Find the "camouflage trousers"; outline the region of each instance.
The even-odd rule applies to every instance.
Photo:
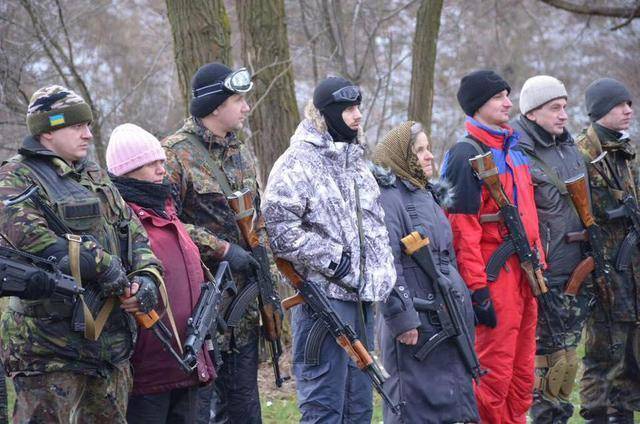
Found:
[[[42,424],[61,423],[68,424],[95,423],[126,424],[126,410],[129,393],[132,387],[132,374],[128,360],[113,370],[108,377],[92,376],[68,372],[54,372],[33,376],[15,376],[13,380],[16,392],[16,397],[13,418],[13,424]]]
[[[540,384],[549,384],[549,379],[554,378],[553,372],[558,372],[558,368],[564,369],[564,375],[572,381],[570,367],[576,372],[578,360],[574,350],[580,341],[583,328],[591,309],[592,291],[590,286],[586,281],[577,296],[573,297],[563,295],[564,288],[569,276],[547,276],[549,291],[546,295],[548,308],[546,313],[542,310],[542,306],[539,301],[538,324],[536,330],[536,388],[534,392],[534,398],[530,413],[533,422],[537,424],[555,424],[566,423],[573,414],[573,406],[568,399],[572,389],[572,384],[568,383],[560,389],[558,394],[553,396],[549,392],[554,390],[543,390]],[[556,362],[555,366],[544,362],[553,362],[550,358],[557,358],[560,362]]]
[[[586,419],[597,419],[607,414],[626,411],[640,411],[640,326],[634,322],[612,322],[611,335],[614,343],[617,347],[613,353],[609,350],[609,337],[607,327],[603,321],[598,320],[599,316],[594,314],[587,324],[585,344],[585,355],[583,359],[584,372],[580,385],[581,408],[580,415]]]

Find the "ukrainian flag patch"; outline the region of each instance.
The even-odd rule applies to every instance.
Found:
[[[49,117],[50,125],[53,126],[63,125],[65,122],[64,114],[60,114],[56,115],[53,115]]]

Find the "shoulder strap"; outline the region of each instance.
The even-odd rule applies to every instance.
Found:
[[[561,180],[556,172],[543,161],[539,157],[533,150],[530,151],[522,149],[531,161],[541,168],[548,177],[553,185],[557,188],[561,195],[566,196],[568,193],[565,183]]]
[[[209,151],[205,147],[198,137],[194,134],[190,133],[185,133],[186,136],[195,147],[199,150],[213,174],[224,194],[228,197],[234,192],[231,187],[231,184],[229,180],[222,170],[220,165],[215,163],[212,158]]]
[[[478,140],[469,134],[466,134],[463,138],[458,141],[464,143],[471,145],[472,146],[473,146],[479,156],[487,152],[488,151],[487,147],[482,143]]]

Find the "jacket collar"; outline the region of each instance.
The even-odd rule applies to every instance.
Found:
[[[328,131],[321,132],[314,124],[311,119],[306,118],[300,122],[289,142],[291,146],[308,146],[310,145],[318,150],[324,155],[332,159],[337,159],[347,155],[349,162],[357,160],[363,157],[364,153],[364,149],[360,144],[338,143],[334,142]]]
[[[19,148],[18,153],[26,157],[43,159],[51,162],[56,172],[60,176],[65,176],[69,174],[75,173],[79,174],[85,170],[92,171],[97,169],[97,165],[94,164],[86,159],[83,159],[71,165],[52,151],[46,148],[33,136],[27,136],[23,141],[22,146]]]
[[[466,117],[465,126],[468,134],[477,139],[487,146],[491,148],[508,150],[514,148],[518,143],[519,137],[519,133],[515,132],[510,126],[504,124],[500,130],[493,129],[470,117]]]
[[[196,135],[206,146],[217,147],[223,148],[233,146],[240,144],[239,140],[234,132],[227,133],[227,135],[223,138],[217,136],[205,127],[200,119],[192,116],[191,116],[185,120],[181,131]]]
[[[525,150],[532,151],[535,149],[535,144],[538,144],[546,148],[559,145],[572,143],[573,139],[566,129],[565,129],[561,135],[554,137],[541,126],[522,115],[519,115],[516,121],[529,138],[529,140],[525,137],[520,137],[520,143]]]

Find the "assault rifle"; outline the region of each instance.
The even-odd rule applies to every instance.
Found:
[[[634,248],[637,247],[640,240],[640,208],[635,197],[630,193],[626,192],[622,183],[621,179],[616,171],[610,164],[607,159],[607,152],[605,151],[590,163],[602,177],[610,188],[617,191],[622,194],[619,207],[605,212],[607,220],[624,218],[628,218],[631,224],[631,228],[619,247],[615,266],[616,270],[623,272],[629,269],[629,265]],[[607,169],[610,171],[611,178],[607,172]]]
[[[286,310],[305,302],[311,309],[313,319],[321,321],[335,340],[345,351],[360,370],[367,374],[376,390],[394,414],[400,414],[400,405],[394,404],[383,388],[383,383],[389,377],[384,375],[380,367],[349,325],[343,322],[331,305],[323,291],[310,281],[305,281],[295,270],[292,264],[285,260],[278,258],[276,262],[278,269],[290,282],[297,291],[297,294],[282,301],[282,307]]]
[[[31,300],[49,298],[53,296],[58,296],[64,298],[73,298],[84,291],[71,276],[62,273],[54,262],[12,248],[0,246],[0,297],[9,296],[15,296],[19,298]]]
[[[465,319],[456,299],[456,290],[443,281],[442,276],[437,272],[429,246],[429,238],[421,235],[417,230],[401,239],[406,254],[410,256],[434,284],[436,299],[432,301],[413,297],[414,308],[419,312],[435,312],[441,327],[440,331],[424,342],[413,356],[421,362],[439,345],[446,340],[453,339],[467,369],[478,385],[480,382],[480,377],[488,372],[482,369],[467,327],[465,323]]]
[[[515,254],[519,257],[520,266],[524,272],[533,294],[540,303],[543,316],[555,345],[564,346],[563,336],[557,332],[551,322],[551,309],[547,297],[548,288],[544,279],[538,257],[538,253],[530,246],[525,229],[516,206],[512,204],[505,192],[499,178],[499,173],[494,161],[491,151],[469,159],[469,163],[478,177],[487,188],[491,196],[498,206],[499,210],[499,215],[507,230],[507,234],[503,242],[492,255],[486,267],[487,278],[489,282],[496,280],[499,272],[511,255]],[[564,333],[564,327],[561,322],[561,333]]]
[[[275,378],[276,387],[280,387],[291,376],[282,376],[279,366],[279,360],[282,354],[281,336],[282,318],[283,314],[280,303],[280,298],[274,286],[270,271],[270,263],[266,247],[261,243],[257,230],[263,226],[257,205],[250,189],[246,188],[241,191],[237,191],[227,197],[228,203],[235,214],[236,221],[245,242],[250,248],[253,256],[259,265],[254,274],[253,279],[237,297],[228,309],[227,324],[232,327],[240,319],[249,303],[258,296],[262,325],[262,330],[264,337],[268,342],[270,356]],[[254,213],[257,209],[259,213]]]
[[[605,323],[609,336],[609,348],[613,351],[617,348],[614,344],[611,330],[612,320],[613,293],[611,284],[612,272],[604,254],[604,238],[600,228],[596,223],[590,208],[587,183],[584,175],[580,175],[564,182],[566,186],[576,210],[586,230],[590,249],[590,256],[585,259],[576,267],[567,284],[565,294],[575,296],[579,290],[580,286],[587,276],[582,274],[586,271],[593,274],[599,295],[599,299],[605,316]]]
[[[217,352],[215,337],[217,329],[223,334],[226,329],[226,325],[219,315],[222,292],[228,291],[235,295],[236,287],[229,269],[228,262],[224,261],[219,264],[213,281],[207,281],[202,284],[200,295],[192,316],[187,321],[187,327],[186,336],[183,347],[184,355],[180,364],[188,374],[196,368],[198,354],[204,348]],[[216,357],[216,367],[221,365],[220,358]]]
[[[33,184],[22,193],[10,199],[3,201],[4,206],[11,206],[29,200],[33,201],[36,207],[40,209],[44,216],[50,229],[60,237],[66,238],[67,235],[73,235],[72,230],[62,221],[51,207],[43,201],[39,194],[39,187]],[[138,312],[134,315],[137,323],[143,328],[150,329],[159,340],[167,351],[179,362],[183,359],[179,355],[173,348],[171,343],[172,337],[170,330],[162,323],[159,316],[155,310],[152,310],[148,313]],[[82,301],[93,314],[104,303],[99,288],[94,285],[84,289],[80,293]],[[71,325],[74,331],[84,331],[85,325],[83,308],[80,306],[81,302],[76,302],[76,306],[73,313]]]

